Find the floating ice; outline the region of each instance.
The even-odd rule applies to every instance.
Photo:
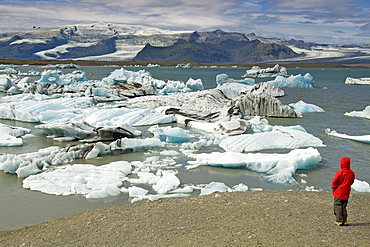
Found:
[[[157,171],[161,174],[159,174],[160,177],[156,183],[152,186],[154,190],[158,192],[159,194],[163,194],[169,192],[169,191],[174,189],[180,185],[180,181],[176,176],[176,175],[173,171],[169,170],[170,171],[162,170]]]
[[[222,85],[226,83],[238,83],[248,85],[253,85],[255,84],[255,80],[250,78],[247,78],[238,80],[231,78],[226,74],[220,74],[216,75],[216,81],[217,85]]]
[[[325,131],[326,134],[330,136],[339,137],[337,138],[347,139],[364,143],[369,144],[370,144],[370,135],[356,136],[352,136],[350,135],[337,133],[337,132],[333,130],[331,131],[328,127]]]
[[[347,112],[343,115],[354,117],[357,117],[366,118],[370,119],[370,106],[366,106],[364,110],[362,111],[355,111],[351,112]]]
[[[181,143],[185,142],[194,137],[194,135],[189,134],[189,131],[187,131],[181,128],[177,127],[172,127],[168,126],[164,127],[159,127],[158,125],[154,125],[149,128],[148,131],[152,133],[155,137],[163,141],[170,143]]]
[[[0,75],[0,92],[3,92],[11,88],[12,87],[16,87],[16,86],[12,79],[7,75]]]
[[[67,148],[50,147],[36,151],[38,152],[19,154],[0,154],[0,170],[10,173],[16,173],[20,177],[26,177],[33,174],[36,174],[53,166],[64,164],[71,162],[78,159],[90,159],[109,154],[115,154],[128,153],[151,150],[165,145],[157,138],[135,139],[122,138],[110,143],[109,145],[100,142],[93,144],[84,144],[65,147]]]
[[[93,126],[97,127],[102,126],[122,126],[125,124],[129,124],[133,126],[141,126],[159,124],[171,123],[175,121],[174,117],[171,115],[166,115],[149,108],[145,109],[135,108],[134,109],[124,108],[100,109],[92,108],[84,111],[83,114],[84,114],[83,119],[88,123]]]
[[[50,138],[65,137],[71,137],[75,139],[83,139],[93,134],[94,133],[93,131],[94,127],[90,125],[85,122],[78,122],[76,123],[72,122],[68,122],[66,123],[56,123],[44,124],[35,126],[35,128],[42,129],[45,134]]]
[[[3,124],[0,123],[0,146],[21,146],[23,145],[23,141],[21,137],[31,133],[31,130],[25,128],[19,127],[15,127]]]
[[[23,100],[0,103],[0,118],[4,119],[17,120],[27,122],[42,123],[55,121],[60,122],[67,122],[77,114],[81,114],[83,108],[90,107],[93,105],[92,98],[87,98],[82,97],[80,98],[66,98],[43,100],[42,101],[36,100],[27,100],[26,104]]]
[[[114,71],[107,77],[102,79],[103,83],[111,84],[131,82],[138,83],[144,86],[151,86],[157,89],[159,94],[170,94],[180,92],[186,92],[202,90],[204,89],[201,79],[196,80],[189,78],[186,84],[183,82],[170,80],[167,82],[153,78],[149,71],[141,70],[136,72],[127,70],[123,68]]]
[[[82,164],[69,165],[60,167],[55,167],[55,169],[27,177],[23,181],[23,187],[49,194],[62,195],[80,194],[85,196],[88,198],[101,198],[109,196],[114,196],[120,194],[119,188],[126,177],[131,171],[131,163],[124,161],[116,161],[118,162],[113,162],[106,165],[98,166]]]
[[[355,78],[347,77],[345,81],[345,84],[360,85],[370,85],[370,78]]]
[[[245,77],[268,77],[285,76],[287,75],[287,71],[285,67],[279,66],[277,63],[274,67],[270,68],[261,69],[259,66],[253,66],[250,70],[246,70],[246,73],[242,76]]]
[[[62,74],[62,72],[58,70],[46,70],[41,73],[41,78],[37,81],[40,82],[51,83],[60,85],[64,85],[67,84],[67,81],[62,80],[60,77]]]
[[[274,126],[270,132],[257,133],[253,134],[246,134],[228,137],[223,140],[219,145],[222,148],[226,151],[239,152],[248,152],[271,149],[284,149],[282,148],[292,149],[306,147],[323,147],[325,146],[322,141],[318,138],[306,132],[302,126],[296,125],[298,126],[291,126],[287,127],[281,126]]]
[[[353,184],[352,184],[351,188],[357,191],[358,192],[370,192],[370,187],[369,183],[368,183],[365,181],[361,181],[357,179],[356,178]]]
[[[203,188],[201,190],[201,194],[200,192],[199,196],[206,195],[210,194],[217,191],[218,192],[227,192],[231,191],[231,188],[225,185],[224,183],[220,182],[211,182],[211,183],[207,185]]]
[[[321,156],[317,149],[311,148],[305,149],[295,149],[286,154],[274,154],[248,153],[246,154],[242,153],[228,152],[222,153],[218,152],[197,154],[189,154],[189,158],[195,158],[195,161],[187,161],[193,169],[196,165],[205,165],[228,168],[242,168],[267,174],[263,178],[267,181],[272,183],[286,185],[297,185],[298,183],[293,177],[297,169],[309,169],[317,166],[321,160]]]
[[[288,77],[278,76],[272,81],[268,81],[268,83],[270,83],[278,87],[283,88],[299,88],[310,89],[314,88],[314,84],[313,77],[308,73],[306,73],[303,77],[301,74],[297,75],[292,75]]]
[[[297,112],[305,113],[308,112],[326,112],[321,108],[313,104],[309,104],[304,102],[304,101],[301,100],[296,103],[294,103],[288,104]]]

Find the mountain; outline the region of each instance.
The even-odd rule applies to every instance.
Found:
[[[285,61],[343,63],[370,63],[370,44],[355,44],[339,45],[319,44],[284,38],[268,38],[257,36],[253,33],[247,34],[217,30],[209,32],[176,32],[160,29],[141,26],[106,23],[96,23],[94,24],[84,24],[72,25],[53,29],[49,28],[35,27],[29,30],[9,33],[0,33],[0,58],[15,59],[73,59],[115,61],[156,61],[201,62],[222,63],[271,62]]]
[[[157,47],[147,44],[137,55],[134,59],[134,61],[163,61],[170,62],[175,61],[209,63],[243,63],[267,61],[281,59],[292,58],[301,56],[285,46],[276,44],[269,44],[263,43],[258,40],[250,41],[244,34],[223,32],[222,30],[217,30],[212,32],[203,32],[201,33],[195,32],[191,34],[188,40],[180,39],[172,45],[167,47]]]

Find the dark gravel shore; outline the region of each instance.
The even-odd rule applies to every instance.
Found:
[[[348,204],[349,226],[334,226],[334,216],[332,210],[332,196],[325,192],[283,191],[265,191],[256,192],[216,193],[206,196],[166,199],[153,202],[145,202],[124,206],[112,206],[104,209],[79,213],[72,216],[20,229],[0,232],[0,246],[362,246],[370,246],[370,193],[358,193],[352,194]]]

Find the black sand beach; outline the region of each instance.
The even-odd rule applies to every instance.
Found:
[[[334,226],[334,216],[332,210],[332,197],[330,193],[324,192],[289,191],[265,191],[258,192],[215,193],[206,196],[166,199],[153,202],[145,202],[124,206],[113,206],[100,210],[79,213],[72,216],[20,229],[0,232],[0,246],[7,246],[370,246],[370,193],[358,193],[352,194],[348,204],[349,226]]]

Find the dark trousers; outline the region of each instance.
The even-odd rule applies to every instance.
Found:
[[[346,209],[348,202],[348,200],[342,200],[335,198],[334,199],[334,213],[336,217],[336,221],[344,223],[346,220],[347,222],[347,209]]]

